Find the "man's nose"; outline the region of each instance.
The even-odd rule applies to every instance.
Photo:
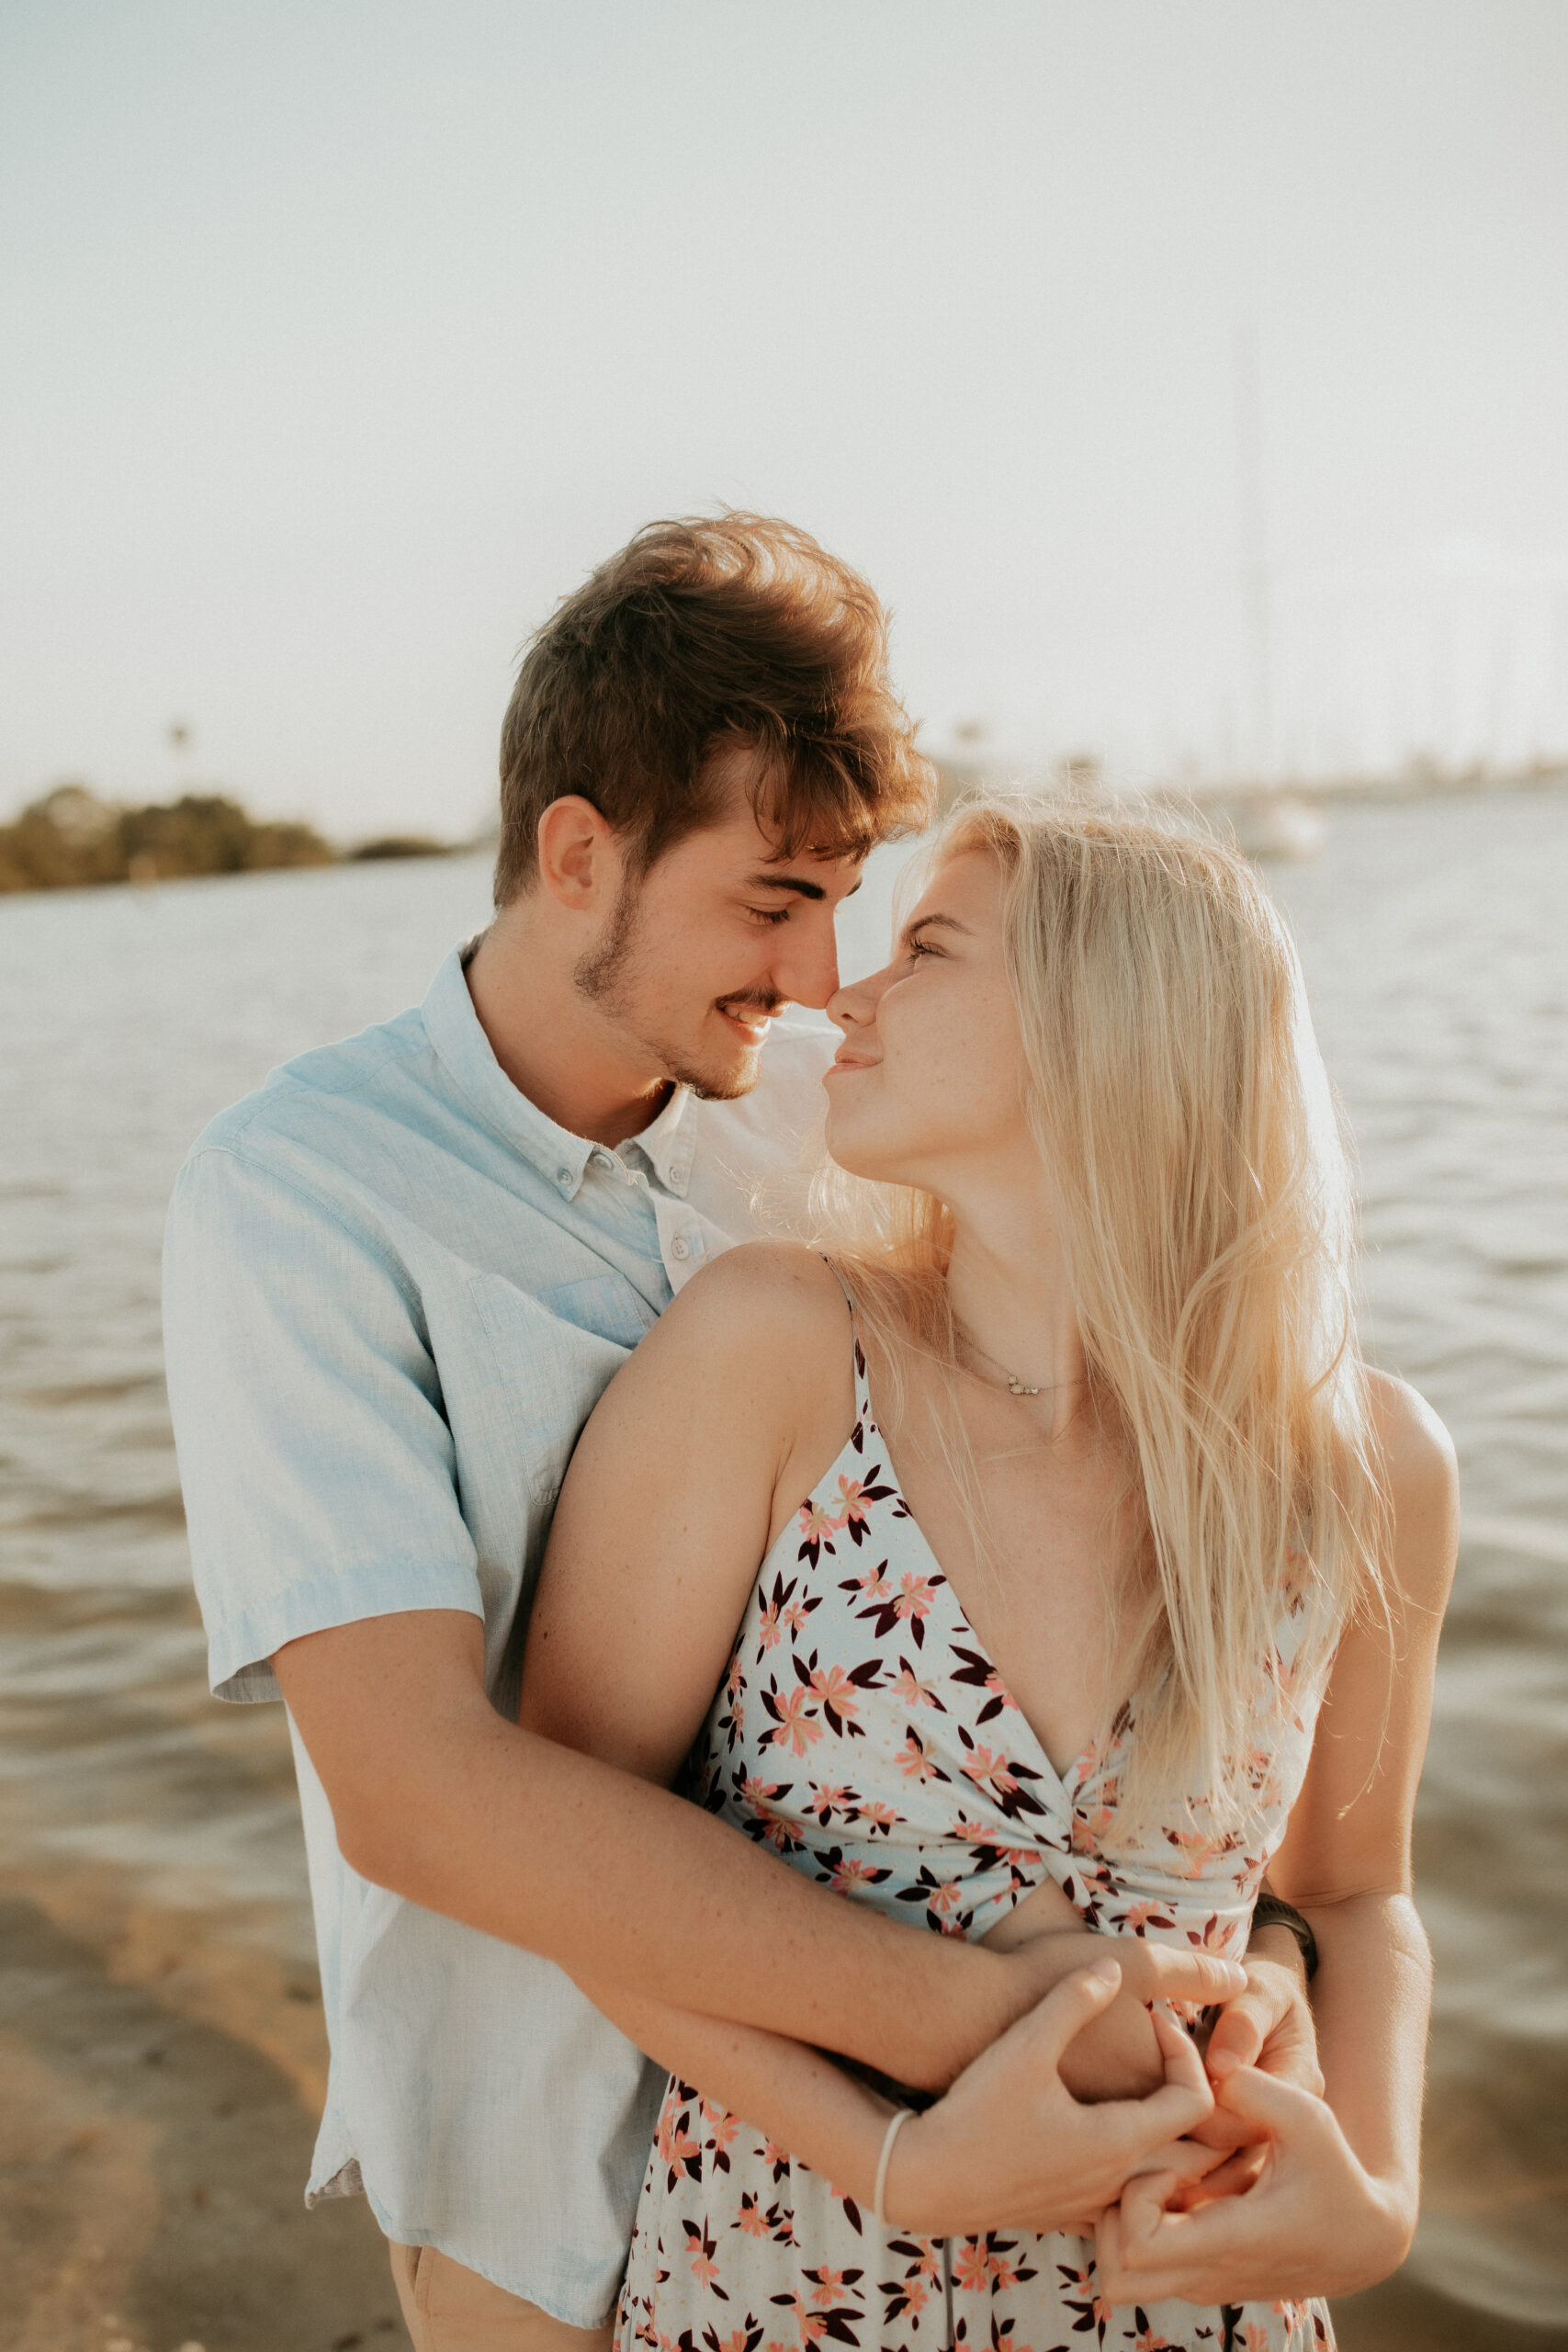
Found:
[[[774,981],[782,996],[810,1009],[822,1010],[840,989],[836,935],[830,919],[809,926],[794,924],[785,927],[792,935],[785,943],[785,950],[774,963]]]

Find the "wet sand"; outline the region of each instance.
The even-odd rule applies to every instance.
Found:
[[[363,2199],[344,2199],[308,2214],[301,2196],[326,2071],[326,2044],[314,1968],[285,1958],[297,1925],[268,1903],[183,1908],[149,1899],[135,1872],[96,1861],[26,1860],[26,1835],[6,1839],[11,1866],[0,1872],[0,2340],[6,2352],[409,2352],[378,2232]],[[231,1801],[233,1774],[210,1773],[214,1803]]]

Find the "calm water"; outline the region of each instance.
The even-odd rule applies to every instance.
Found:
[[[1360,1143],[1375,1352],[1427,1392],[1456,1434],[1465,1482],[1465,1538],[1419,1819],[1419,1894],[1438,1959],[1426,2222],[1405,2278],[1344,2321],[1348,2344],[1471,2346],[1551,2340],[1568,2317],[1568,2016],[1561,1888],[1568,1727],[1568,797],[1541,796],[1339,812],[1319,861],[1273,876],[1300,934],[1325,1053]],[[287,1057],[417,999],[446,948],[487,914],[487,869],[467,859],[0,902],[5,1228],[0,1271],[5,1423],[0,1479],[0,1879],[72,1872],[141,1911],[223,1919],[298,1972],[310,1953],[303,1860],[278,1711],[218,1709],[206,1701],[158,1348],[158,1264],[163,1209],[178,1161],[207,1118]],[[846,969],[882,959],[891,874],[883,866],[852,909]]]

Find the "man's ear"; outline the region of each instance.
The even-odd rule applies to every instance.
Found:
[[[604,816],[583,797],[574,795],[559,797],[547,807],[537,823],[538,877],[556,901],[570,911],[591,915],[616,903],[624,861],[617,835]]]

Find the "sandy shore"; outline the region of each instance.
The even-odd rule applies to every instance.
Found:
[[[253,1937],[266,1925],[259,1918],[214,1919],[125,1906],[97,1871],[0,1884],[0,2277],[5,2282],[0,2335],[5,2352],[409,2352],[378,2233],[362,2199],[307,2213],[302,2199],[326,2047],[314,1981],[288,1972]]]

